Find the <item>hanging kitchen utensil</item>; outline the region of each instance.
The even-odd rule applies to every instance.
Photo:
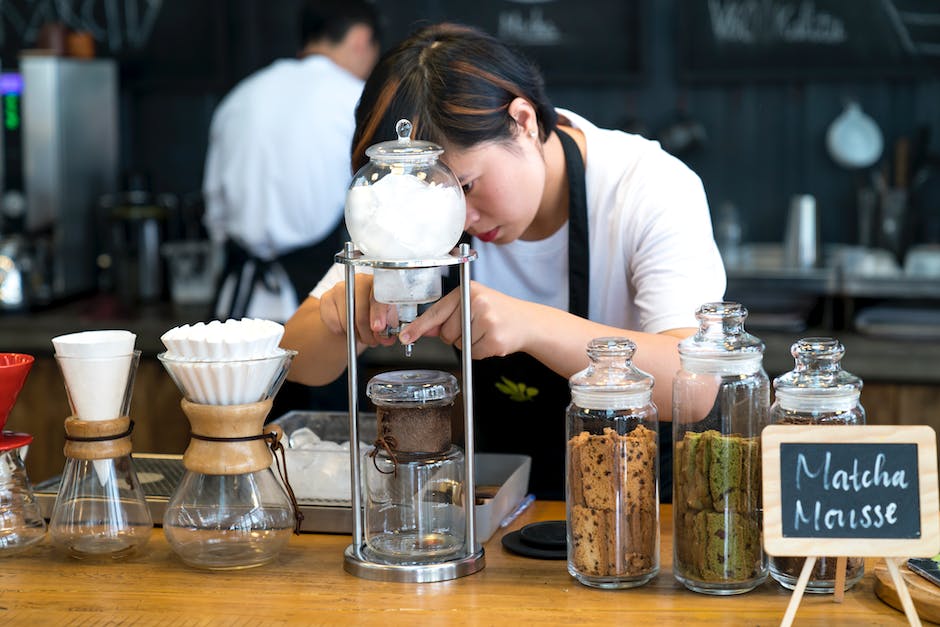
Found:
[[[849,101],[843,111],[829,126],[826,136],[826,143],[829,154],[839,166],[849,169],[867,168],[875,164],[882,155],[883,147],[883,138],[881,130],[873,119],[862,111],[861,107],[857,102]]]

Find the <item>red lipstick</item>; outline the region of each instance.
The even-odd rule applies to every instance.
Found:
[[[495,240],[499,232],[499,228],[498,227],[491,230],[481,234],[477,234],[477,238],[484,242],[490,242]]]

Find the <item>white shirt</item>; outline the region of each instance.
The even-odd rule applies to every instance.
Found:
[[[256,257],[269,260],[298,247],[315,244],[334,230],[343,216],[345,193],[351,179],[350,162],[351,143],[355,128],[354,111],[365,83],[327,58],[316,54],[300,60],[282,59],[244,79],[222,100],[213,117],[203,187],[206,204],[205,224],[214,242],[231,238]],[[292,312],[291,301],[296,309],[296,297],[287,293],[291,285],[284,273],[282,294],[259,295],[251,300],[254,307],[259,299],[279,301],[289,295],[290,302],[275,304],[276,309]],[[251,317],[287,318],[270,308],[248,309]]]
[[[585,178],[589,229],[590,265],[589,318],[594,322],[653,334],[674,328],[697,327],[695,312],[702,303],[722,300],[726,282],[722,261],[714,241],[706,196],[700,178],[681,162],[661,149],[659,143],[619,131],[601,129],[575,114],[559,109],[559,113],[584,133],[587,146]],[[568,284],[567,225],[542,241],[516,241],[502,245],[473,240],[472,245],[480,257],[470,265],[472,279],[514,297],[568,310]],[[318,297],[344,277],[343,267],[335,264],[310,295]]]

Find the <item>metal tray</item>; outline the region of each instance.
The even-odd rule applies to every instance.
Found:
[[[481,491],[476,498],[475,517],[478,542],[485,543],[498,528],[501,521],[516,508],[525,497],[531,465],[531,457],[523,455],[477,453],[475,457],[476,486],[489,488]],[[133,455],[135,468],[156,526],[160,526],[169,499],[185,472],[181,455],[171,455],[141,453]],[[352,527],[352,509],[349,503],[327,504],[300,502],[300,508],[304,515],[301,531],[310,532],[350,534]],[[54,477],[34,486],[35,497],[45,518],[50,519],[61,477]]]

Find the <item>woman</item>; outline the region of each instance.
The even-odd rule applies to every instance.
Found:
[[[638,346],[636,365],[655,376],[654,399],[664,420],[671,416],[671,381],[679,366],[676,343],[693,332],[695,311],[702,302],[721,300],[725,285],[723,266],[713,239],[706,198],[699,178],[655,143],[626,133],[599,129],[583,118],[550,105],[538,70],[496,39],[470,27],[446,24],[423,28],[385,55],[367,82],[357,111],[352,163],[355,171],[367,162],[366,147],[395,137],[395,122],[405,117],[414,123],[413,137],[438,143],[446,150],[441,158],[458,176],[466,197],[466,229],[480,258],[471,265],[471,341],[460,338],[459,291],[452,290],[401,331],[398,340],[405,344],[433,334],[460,349],[472,348],[477,450],[533,454],[531,488],[539,497],[562,498],[564,470],[564,412],[569,400],[567,377],[587,366],[586,345],[592,337],[629,336]],[[340,376],[346,367],[344,268],[334,265],[288,323],[283,346],[299,350],[289,377],[311,385],[322,385]],[[372,298],[370,277],[357,278],[356,333],[360,349],[396,341],[382,336],[395,311]],[[671,476],[670,447],[663,443],[662,468]],[[538,393],[519,394],[520,383]],[[661,494],[670,495],[672,484],[663,484]]]

